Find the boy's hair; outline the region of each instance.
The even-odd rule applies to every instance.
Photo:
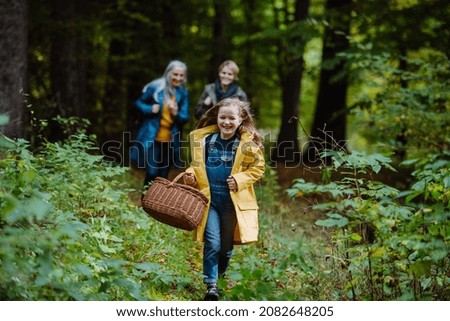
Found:
[[[255,126],[252,114],[250,110],[250,103],[243,101],[238,98],[227,98],[222,100],[215,105],[207,111],[203,117],[198,121],[195,127],[197,129],[205,127],[211,125],[217,124],[217,119],[219,111],[221,107],[235,107],[239,109],[239,114],[242,120],[242,122],[237,131],[237,134],[239,138],[243,130],[253,134],[253,141],[261,148],[263,147],[262,143],[262,139],[261,135]]]

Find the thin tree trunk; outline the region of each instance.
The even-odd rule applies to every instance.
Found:
[[[228,39],[226,35],[226,25],[229,13],[229,0],[214,0],[214,8],[215,12],[213,30],[213,42],[212,55],[210,61],[210,68],[209,72],[208,81],[211,82],[217,78],[218,70],[219,65],[227,58],[229,58],[225,56],[228,54]]]
[[[395,155],[399,161],[403,161],[406,156],[406,147],[408,142],[406,135],[406,126],[402,126],[401,133],[397,137],[397,141],[398,147],[397,145],[395,151]],[[400,44],[400,49],[399,47],[400,52],[399,69],[402,71],[407,71],[408,65],[406,58],[407,54],[407,48],[403,45]],[[401,78],[400,83],[401,88],[408,88],[408,80]]]
[[[28,0],[20,0],[10,1],[2,0],[0,3],[0,105],[0,115],[8,115],[9,121],[5,124],[0,124],[0,133],[13,138],[25,137],[25,125],[27,117],[25,111],[24,94],[26,94],[26,88],[28,33]]]
[[[103,121],[107,122],[109,117],[114,123],[114,118],[122,120],[126,118],[126,113],[127,109],[124,107],[129,105],[128,96],[128,88],[127,79],[125,74],[126,66],[124,59],[122,58],[126,56],[127,49],[125,42],[118,40],[113,40],[110,44],[107,65],[107,71],[105,85],[105,94],[102,100],[102,104],[106,119]]]
[[[287,47],[290,43],[285,44],[280,44],[279,52],[282,60],[279,64],[279,73],[282,90],[282,102],[283,106],[282,115],[282,122],[275,149],[271,156],[272,161],[291,163],[297,163],[301,161],[301,156],[298,141],[298,124],[297,120],[299,115],[300,105],[301,80],[304,67],[303,52],[304,54],[304,44],[302,44],[301,49],[293,55],[287,54]],[[305,20],[308,14],[310,2],[309,1],[296,0],[295,7],[294,24]],[[294,41],[301,41],[303,40],[297,39]]]
[[[350,25],[351,0],[327,0],[326,7],[326,13],[329,18],[329,25],[325,30],[323,42],[322,69],[321,67],[319,90],[313,125],[311,133],[312,138],[308,152],[308,161],[312,163],[319,161],[318,154],[326,149],[337,149],[346,148],[346,99],[348,84],[347,77],[345,73],[346,63],[342,60],[331,64],[332,68],[327,66],[332,59],[337,59],[338,54],[349,49],[349,42],[347,38],[349,33]]]
[[[256,118],[258,118],[259,112],[258,104],[257,106],[252,98],[255,90],[252,79],[255,76],[251,73],[254,67],[254,63],[253,54],[254,50],[249,40],[247,40],[242,49],[243,51],[243,68],[246,72],[241,76],[239,82],[243,82],[245,85],[245,90],[248,98],[251,103],[252,101],[252,109]],[[255,0],[248,0],[243,3],[243,10],[246,22],[247,34],[249,38],[257,31],[257,24],[254,13],[256,9],[256,5]]]
[[[81,117],[85,116],[86,98],[86,47],[86,41],[87,31],[84,13],[86,4],[84,0],[67,0],[63,2],[58,0],[53,0],[53,17],[56,28],[52,38],[51,57],[50,56],[51,68],[50,75],[51,81],[52,95],[56,105],[56,109],[53,116],[59,115],[63,117],[69,117],[74,116]],[[61,139],[61,134],[58,125],[55,124],[51,129],[51,139]]]

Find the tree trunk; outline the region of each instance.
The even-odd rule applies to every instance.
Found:
[[[406,132],[406,125],[402,125],[401,133],[396,138],[397,143],[394,150],[394,156],[397,158],[399,162],[405,160],[406,154],[406,147],[408,142]],[[407,57],[407,48],[403,45],[401,43],[399,48],[400,52],[399,68],[402,72],[406,72],[408,69],[408,65],[407,60],[403,57]],[[405,78],[400,78],[400,84],[401,88],[408,88],[408,82]]]
[[[251,80],[254,76],[251,71],[253,70],[254,66],[253,47],[250,41],[248,39],[242,48],[243,54],[243,69],[247,71],[238,79],[245,84],[245,91],[250,102],[252,102],[252,109],[254,113],[255,118],[258,119],[259,111],[252,98],[255,91],[254,82]],[[243,11],[246,23],[246,31],[249,39],[251,34],[252,35],[257,32],[257,25],[255,19],[255,15],[256,7],[255,0],[249,0],[244,2],[243,3]]]
[[[53,8],[53,19],[56,26],[54,33],[52,35],[50,61],[50,74],[52,95],[56,105],[56,108],[53,116],[72,117],[85,117],[86,99],[86,75],[87,71],[86,66],[86,55],[88,28],[86,29],[85,0],[68,0],[63,2],[58,0],[53,0],[52,4]],[[61,139],[61,133],[58,125],[54,123],[51,129],[50,139]]]
[[[287,42],[279,44],[280,59],[279,66],[279,74],[282,90],[282,121],[280,130],[275,149],[271,156],[271,160],[278,162],[282,161],[286,163],[297,163],[301,161],[301,156],[298,141],[298,118],[300,107],[301,80],[304,66],[303,56],[304,50],[304,44],[301,45],[301,49],[292,55],[288,53],[287,48],[292,41],[303,41],[300,39],[293,39],[289,38]],[[296,0],[295,7],[294,23],[298,23],[306,19],[309,9],[310,1]]]
[[[130,104],[128,93],[128,84],[126,74],[125,76],[126,65],[125,60],[121,57],[125,57],[127,52],[126,42],[115,39],[110,43],[105,84],[105,95],[103,96],[102,103],[104,115],[102,121],[103,122],[102,126],[113,126],[117,130],[121,130],[119,123],[121,120],[126,119],[127,108]]]
[[[228,53],[228,39],[226,35],[226,26],[229,13],[229,1],[225,0],[214,0],[214,8],[215,12],[213,30],[213,42],[212,55],[210,61],[210,67],[208,79],[209,82],[213,82],[217,78],[218,72],[218,68],[223,61],[229,57],[225,57]]]
[[[27,119],[25,110],[24,95],[27,89],[26,88],[28,33],[28,0],[20,0],[10,1],[2,0],[0,3],[0,41],[1,45],[0,50],[0,116],[7,115],[9,119],[7,124],[0,123],[0,133],[10,137],[19,138],[25,137],[25,124]]]
[[[345,72],[346,64],[344,60],[337,57],[338,54],[349,49],[349,42],[347,38],[349,33],[350,25],[351,0],[327,0],[326,5],[326,13],[328,16],[329,24],[325,30],[323,41],[322,65],[320,75],[319,90],[311,136],[310,145],[308,151],[308,162],[313,163],[319,161],[318,153],[326,149],[346,149],[346,97],[348,85],[347,76]]]

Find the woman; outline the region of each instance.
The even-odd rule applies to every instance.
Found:
[[[187,79],[187,68],[186,64],[178,60],[174,60],[169,63],[162,77],[152,81],[143,88],[142,94],[137,100],[135,104],[139,111],[143,120],[142,124],[138,131],[134,145],[131,149],[130,156],[132,162],[140,168],[146,168],[146,177],[143,185],[147,185],[158,176],[167,178],[172,164],[178,165],[180,157],[181,134],[183,125],[189,120],[188,99],[188,91],[184,86]]]
[[[248,101],[247,96],[240,86],[237,85],[236,81],[238,80],[239,68],[235,62],[231,60],[225,60],[220,66],[218,72],[218,79],[213,83],[206,85],[202,94],[195,108],[195,117],[199,119],[213,106],[225,98],[236,97],[243,101]]]

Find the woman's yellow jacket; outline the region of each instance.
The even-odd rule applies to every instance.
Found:
[[[260,148],[253,142],[251,133],[244,131],[241,135],[239,146],[236,152],[235,159],[231,172],[232,177],[236,180],[238,187],[237,191],[230,191],[232,201],[236,210],[237,224],[234,234],[234,244],[243,244],[257,241],[259,228],[258,221],[258,207],[254,187],[254,183],[263,175],[265,168],[264,156]],[[217,125],[213,125],[192,131],[189,135],[192,162],[186,172],[194,174],[197,182],[195,186],[210,199],[210,190],[206,170],[204,155],[205,138],[212,133],[219,132]],[[209,205],[206,209],[199,227],[195,230],[194,239],[202,242],[209,209]]]

